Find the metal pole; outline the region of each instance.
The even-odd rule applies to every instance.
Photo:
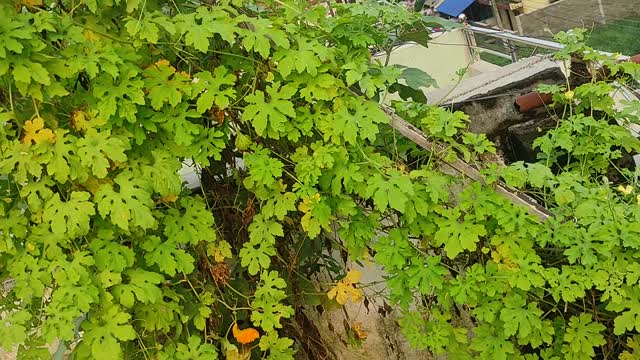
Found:
[[[494,16],[496,19],[498,27],[500,31],[504,31],[504,28],[497,5],[496,0],[491,0],[492,9],[493,9]],[[505,39],[504,41],[503,39],[503,44],[508,53],[510,53],[512,61],[512,62],[516,62],[518,60],[515,48],[513,48],[510,42],[510,41]]]

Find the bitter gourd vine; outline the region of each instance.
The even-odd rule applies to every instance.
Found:
[[[616,160],[640,148],[638,141],[612,119],[636,121],[637,103],[619,109],[607,98],[613,84],[638,75],[638,67],[598,58],[611,70],[606,81],[595,80],[575,89],[545,88],[570,115],[538,141],[542,161],[485,170],[487,185],[471,184],[438,170],[436,159],[462,155],[469,161],[496,150],[485,136],[463,132],[469,120],[464,114],[425,105],[420,87],[434,85],[428,75],[371,58],[374,50],[388,54],[397,44],[434,25],[449,25],[440,19],[424,17],[401,6],[374,3],[314,5],[302,1],[70,0],[25,0],[0,5],[0,134],[2,202],[0,206],[0,347],[17,347],[20,358],[48,358],[47,344],[58,343],[77,357],[101,359],[134,358],[182,359],[247,358],[291,359],[297,347],[284,327],[300,307],[318,301],[359,301],[368,294],[358,287],[359,273],[341,268],[326,254],[328,245],[342,248],[352,260],[372,259],[388,273],[389,297],[402,314],[400,324],[410,344],[458,359],[580,359],[597,356],[637,357],[640,325],[640,264],[635,253],[640,245],[640,197],[636,200],[637,174],[619,167]],[[378,103],[394,92],[407,101],[394,103],[397,112],[447,146],[446,154],[424,152],[394,132]],[[495,194],[490,185],[499,178],[534,195],[556,215],[544,224]],[[183,186],[179,171],[184,161],[203,168],[203,189],[191,191]],[[562,39],[570,45],[560,56],[587,51],[577,33]],[[473,324],[462,325],[454,319],[459,310],[469,312]],[[333,284],[318,282],[315,273],[328,272]]]

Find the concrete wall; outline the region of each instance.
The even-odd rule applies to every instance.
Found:
[[[640,8],[639,3],[635,1],[619,0],[559,0],[559,1],[540,9],[525,13],[516,17],[517,29],[522,35],[533,36],[550,36],[551,34],[577,27],[583,27],[590,28],[596,25],[602,24],[614,19],[640,15]],[[531,0],[539,3],[543,0]]]

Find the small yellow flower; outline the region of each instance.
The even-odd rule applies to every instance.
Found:
[[[625,195],[629,195],[634,191],[634,187],[630,185],[626,185],[626,186],[621,185],[616,189],[619,191],[623,194]]]
[[[574,96],[574,92],[570,90],[566,92],[565,93],[564,95],[565,99],[569,100],[573,100]]]

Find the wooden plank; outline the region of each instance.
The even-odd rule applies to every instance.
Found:
[[[390,125],[404,136],[423,148],[434,153],[443,152],[445,147],[429,140],[421,130],[406,121],[395,114],[389,109],[383,109],[390,119]],[[547,209],[541,206],[528,196],[514,189],[508,187],[503,183],[499,182],[493,187],[496,193],[508,199],[516,205],[524,206],[528,209],[529,213],[544,221],[553,215]],[[460,159],[450,162],[439,159],[440,163],[450,168],[456,172],[473,180],[485,184],[484,178],[477,169],[466,163]]]

